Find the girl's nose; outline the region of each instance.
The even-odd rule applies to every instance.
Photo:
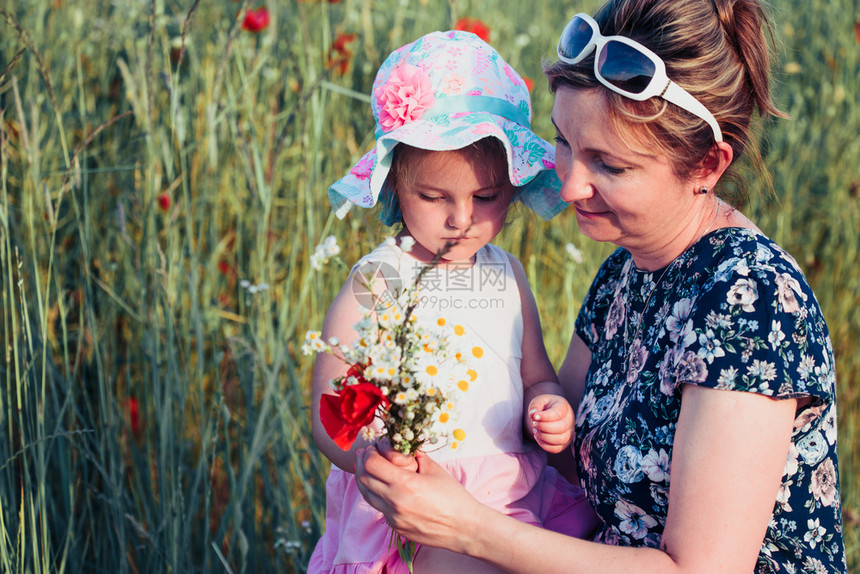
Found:
[[[472,222],[472,208],[471,201],[453,202],[448,215],[448,225],[454,229],[466,229]]]

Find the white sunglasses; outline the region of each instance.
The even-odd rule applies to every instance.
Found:
[[[596,21],[587,14],[579,13],[570,20],[562,33],[557,46],[557,54],[560,60],[569,64],[577,64],[595,50],[594,74],[601,83],[610,89],[633,100],[642,101],[658,96],[680,107],[704,120],[712,129],[716,143],[723,141],[722,134],[716,119],[696,98],[668,78],[663,60],[656,54],[635,40],[622,36],[603,36],[600,32]]]

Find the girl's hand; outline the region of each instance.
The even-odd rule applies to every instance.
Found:
[[[536,395],[530,402],[528,408],[528,419],[529,429],[538,444],[546,451],[552,453],[560,453],[572,443],[574,423],[574,416],[572,408],[566,399],[560,396],[551,394]]]

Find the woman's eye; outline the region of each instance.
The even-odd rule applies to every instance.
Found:
[[[613,176],[617,176],[625,174],[629,170],[629,166],[618,166],[608,162],[601,156],[595,156],[593,159],[596,169],[601,172]]]
[[[626,170],[626,168],[617,167],[609,165],[604,162],[600,162],[600,169],[606,173],[613,175],[619,175],[623,174]]]

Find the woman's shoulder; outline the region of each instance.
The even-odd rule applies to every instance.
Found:
[[[666,331],[678,357],[682,357],[688,378],[680,381],[707,385],[722,389],[749,391],[777,397],[813,396],[815,405],[832,403],[835,390],[835,375],[832,346],[827,325],[820,306],[796,261],[773,241],[761,233],[741,228],[724,228],[711,233],[693,249],[684,278],[672,289],[673,307],[667,309]]]
[[[782,271],[802,274],[802,270],[793,257],[774,241],[762,233],[755,230],[739,227],[729,227],[716,230],[705,236],[694,249],[695,253],[702,259],[705,264],[709,263],[724,267],[743,262],[750,266],[763,269],[776,268]]]
[[[780,286],[790,283],[791,287],[808,295],[813,293],[801,268],[794,258],[774,241],[760,232],[744,228],[732,227],[717,230],[706,236],[694,249],[694,256],[689,264],[692,270],[701,274],[701,279],[708,287],[723,282],[733,281],[741,277],[752,278],[767,284],[774,283]]]

